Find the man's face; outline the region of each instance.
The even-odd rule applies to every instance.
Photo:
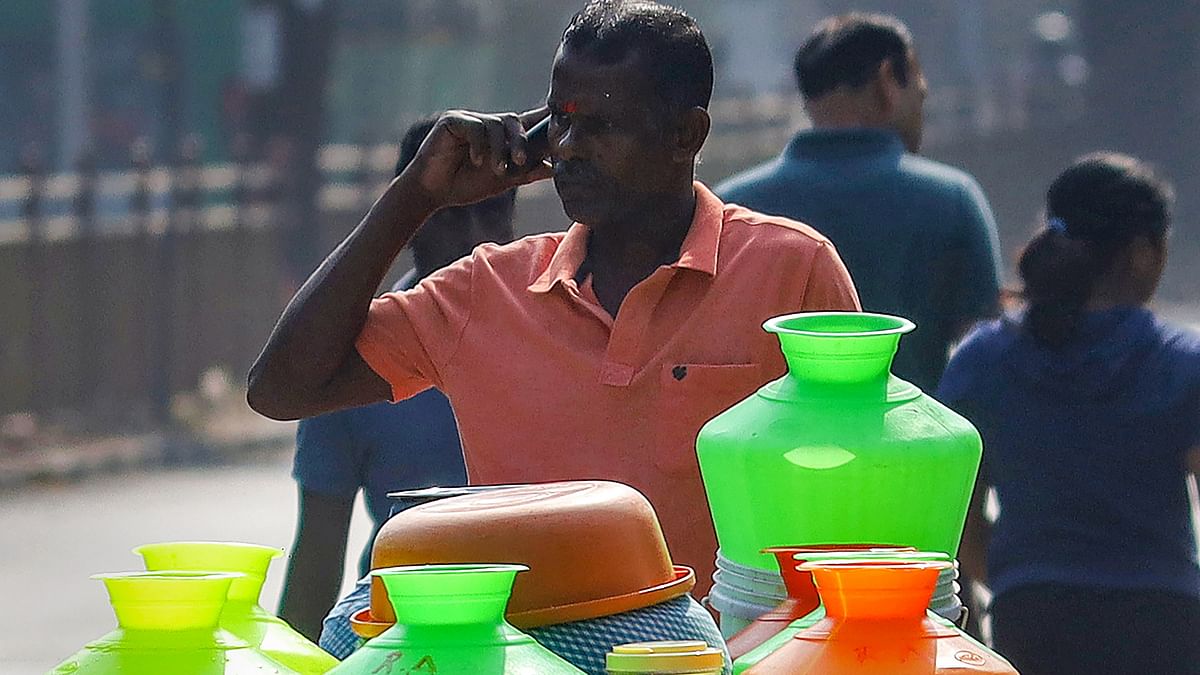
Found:
[[[549,130],[550,154],[555,166],[554,182],[566,214],[574,220],[596,228],[628,218],[669,188],[669,178],[676,172],[666,123],[648,79],[640,69],[641,58],[635,54],[616,64],[602,65],[583,52],[561,46],[554,63],[550,92],[547,101],[552,117]]]
[[[908,76],[906,85],[899,88],[900,94],[893,123],[896,131],[901,137],[907,149],[914,153],[919,152],[923,134],[923,108],[928,89],[925,77],[915,54],[910,51],[907,58],[908,64],[907,70]]]

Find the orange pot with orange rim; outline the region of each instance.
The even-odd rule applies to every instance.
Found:
[[[826,618],[802,632],[745,673],[749,675],[939,675],[943,674],[1018,675],[1016,671],[1005,659],[954,628],[935,621],[925,613],[940,573],[952,565],[949,561],[862,560],[835,560],[805,563],[800,569],[811,572],[826,611]]]
[[[810,572],[801,568],[808,554],[842,551],[877,551],[882,553],[915,551],[912,547],[905,547],[871,544],[817,544],[805,546],[783,546],[764,549],[764,553],[770,553],[776,557],[788,598],[773,610],[759,617],[726,642],[731,659],[736,659],[749,652],[787,628],[794,621],[804,617],[819,607],[820,600]]]

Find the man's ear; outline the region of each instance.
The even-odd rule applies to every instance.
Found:
[[[874,99],[884,117],[889,119],[899,104],[900,87],[893,63],[891,59],[884,59],[879,65],[875,76],[869,84]]]
[[[675,152],[675,161],[686,162],[691,162],[701,149],[709,133],[711,126],[711,119],[707,110],[699,106],[695,106],[685,111],[679,116],[674,136]]]
[[[1164,244],[1156,242],[1145,236],[1135,236],[1128,248],[1125,262],[1131,272],[1140,276],[1160,274],[1165,264],[1166,248]]]

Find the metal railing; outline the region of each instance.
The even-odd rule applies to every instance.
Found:
[[[85,160],[72,172],[49,174],[30,161],[21,175],[0,177],[0,334],[0,415],[16,411],[65,416],[105,428],[169,422],[175,395],[194,388],[203,371],[219,366],[240,378],[261,346],[282,306],[313,262],[298,263],[297,190],[285,152],[202,166],[198,140],[189,138],[168,165],[151,165],[149,147],[139,142],[131,148],[128,168],[99,172]],[[697,172],[711,182],[778,153],[805,118],[794,96],[718,101],[711,107],[714,123]],[[317,158],[325,180],[318,199],[320,241],[307,249],[328,251],[349,231],[392,175],[396,148],[389,143],[362,146],[328,145]],[[562,228],[567,224],[548,182],[522,189],[515,223],[518,234]],[[955,137],[954,111],[933,105],[927,129],[934,139]],[[965,166],[982,153],[977,140],[963,143],[960,161]],[[1014,183],[1013,204],[1038,192],[1032,187]],[[1006,211],[1008,197],[997,194]]]

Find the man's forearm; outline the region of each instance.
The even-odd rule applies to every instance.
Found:
[[[409,187],[401,177],[393,181],[361,222],[308,279],[288,304],[249,374],[249,400],[254,408],[272,416],[287,416],[288,400],[300,404],[318,396],[347,360],[364,323],[375,292],[397,255],[434,209],[424,194]]]

